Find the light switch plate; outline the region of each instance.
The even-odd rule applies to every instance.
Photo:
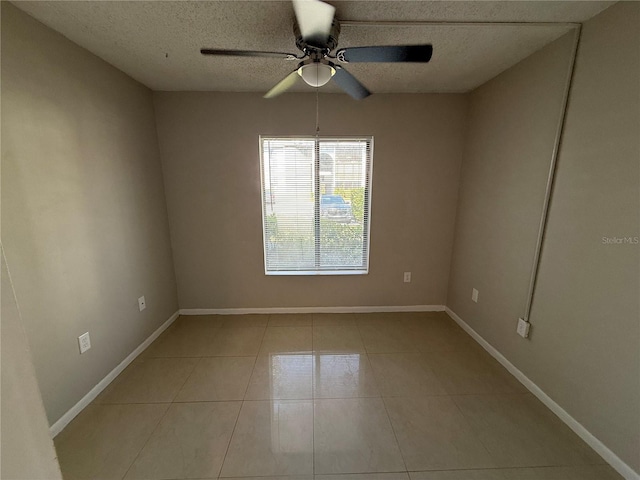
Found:
[[[143,311],[146,307],[146,303],[145,298],[146,297],[142,296],[138,298],[139,310],[139,311]]]
[[[472,301],[476,303],[478,302],[478,299],[479,293],[477,289],[473,288],[472,291]]]

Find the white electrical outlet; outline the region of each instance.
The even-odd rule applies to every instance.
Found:
[[[411,281],[411,272],[404,272],[404,283],[410,283]]]
[[[471,297],[473,302],[477,303],[478,301],[478,299],[479,293],[477,289],[473,288],[472,291],[472,297]]]
[[[91,344],[90,339],[89,332],[87,332],[78,337],[78,341],[80,353],[81,355],[91,348]]]
[[[138,298],[139,310],[139,311],[143,311],[146,307],[146,303],[145,298],[146,297],[142,296]]]
[[[524,318],[519,318],[517,328],[517,333],[524,338],[527,338],[529,334],[531,324],[523,319]]]

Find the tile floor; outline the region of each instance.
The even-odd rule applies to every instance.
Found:
[[[55,439],[64,479],[202,479],[235,478],[270,480],[606,480],[622,478],[443,313],[260,315],[180,317]]]

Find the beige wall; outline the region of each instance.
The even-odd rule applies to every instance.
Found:
[[[454,249],[447,305],[488,339],[497,339],[503,353],[510,354],[521,346],[520,337],[514,336],[515,322],[524,315],[539,226],[554,143],[562,110],[562,103],[573,47],[573,34],[568,34],[505,72],[470,94],[469,124],[462,169]],[[479,290],[479,303],[471,302],[472,288]]]
[[[2,3],[2,239],[33,356],[33,360],[49,421],[56,421],[178,309],[151,92],[116,69],[21,12],[7,2]],[[93,348],[80,357],[76,337],[87,331],[91,334]],[[147,310],[138,312],[137,297],[146,296]]]
[[[18,311],[3,255],[1,261],[1,340],[0,344],[1,386],[0,403],[1,407],[0,458],[0,478],[15,480],[45,479],[49,480],[62,479],[49,429],[23,325]]]
[[[639,245],[603,245],[602,237],[638,236],[639,198],[640,67],[640,3],[621,2],[584,24],[553,194],[539,277],[531,315],[532,335],[525,341],[515,334],[516,319],[523,314],[535,230],[539,217],[535,205],[539,203],[539,194],[524,205],[517,198],[520,190],[543,192],[540,182],[549,157],[543,149],[537,157],[523,159],[539,141],[547,141],[557,114],[550,110],[543,116],[549,96],[557,96],[557,83],[549,83],[548,95],[540,95],[527,79],[543,82],[555,75],[559,83],[565,69],[559,62],[553,70],[553,47],[527,60],[472,94],[468,147],[463,164],[462,184],[448,305],[580,423],[636,471],[640,471],[640,380]],[[538,120],[534,136],[514,138],[511,126],[505,130],[505,115],[514,123],[531,122],[531,113]],[[483,102],[500,84],[504,95],[519,99],[516,104]],[[480,301],[474,305],[470,300],[472,286],[480,289]],[[493,158],[491,171],[482,168],[482,161]],[[531,173],[529,178],[520,176],[520,168]]]
[[[640,237],[640,3],[623,1],[587,23],[584,28],[559,162],[532,316],[535,337],[522,363],[535,381],[590,431],[640,474],[640,307],[639,244],[603,245],[602,237]]]
[[[359,103],[343,95],[320,95],[320,135],[374,135],[370,274],[355,276],[265,276],[263,256],[258,135],[313,135],[315,131],[315,94],[289,94],[267,101],[258,94],[222,93],[164,93],[154,95],[181,308],[207,308],[408,305],[445,304],[467,101],[463,95],[375,95]],[[403,283],[403,271],[412,271],[412,283]]]

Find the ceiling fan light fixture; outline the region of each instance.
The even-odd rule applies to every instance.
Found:
[[[320,87],[328,83],[336,72],[336,70],[332,67],[323,63],[316,62],[315,62],[301,66],[298,70],[298,75],[309,85],[313,87]]]

